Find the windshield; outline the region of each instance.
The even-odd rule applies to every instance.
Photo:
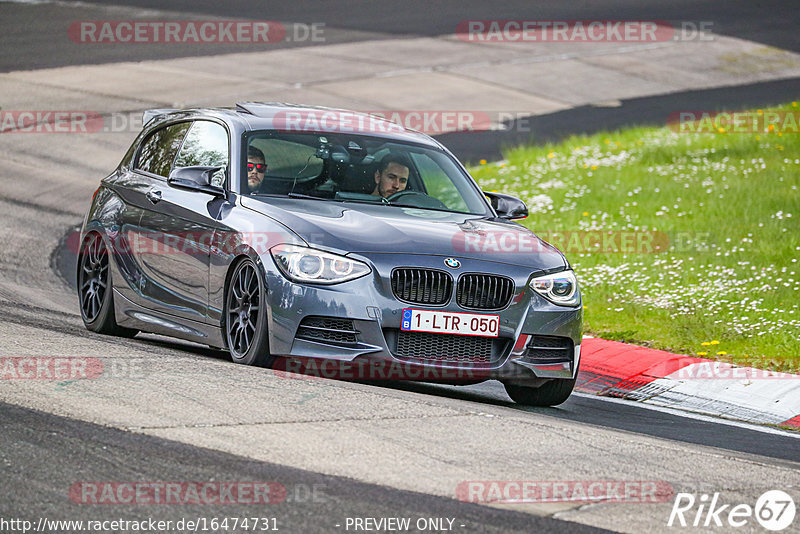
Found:
[[[347,202],[363,202],[482,215],[489,214],[485,197],[449,154],[439,150],[377,137],[340,134],[291,133],[275,131],[256,131],[246,137],[244,175],[241,191],[251,195],[273,195]]]

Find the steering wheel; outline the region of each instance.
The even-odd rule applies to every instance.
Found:
[[[394,193],[385,199],[391,204],[396,202],[401,199],[405,199],[404,204],[410,203],[412,207],[439,209],[447,209],[447,206],[437,199],[419,191],[409,190],[405,190]]]

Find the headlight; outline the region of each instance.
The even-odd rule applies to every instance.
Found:
[[[558,305],[567,306],[577,306],[580,302],[580,298],[578,292],[578,282],[572,270],[567,270],[561,272],[534,278],[529,284],[532,289],[551,302]]]
[[[365,263],[342,256],[302,246],[281,244],[273,247],[270,251],[276,264],[285,276],[293,281],[324,284],[333,284],[348,281],[368,274],[372,270]]]

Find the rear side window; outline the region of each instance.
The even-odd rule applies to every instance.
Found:
[[[171,125],[153,132],[142,144],[137,160],[136,169],[164,177],[167,177],[184,136],[191,123],[186,122]]]
[[[222,125],[208,121],[195,121],[188,132],[175,162],[175,167],[204,166],[223,167],[212,176],[212,185],[223,186],[225,178],[225,172],[228,167],[228,150],[229,144],[227,131]]]

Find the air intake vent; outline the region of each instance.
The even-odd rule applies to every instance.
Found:
[[[399,268],[392,272],[391,284],[394,295],[400,300],[412,303],[427,305],[441,305],[449,302],[452,292],[453,281],[451,276],[444,271],[410,268]]]
[[[494,275],[478,274],[465,274],[459,279],[456,296],[458,305],[467,309],[493,310],[505,308],[510,302],[514,292],[514,283],[511,279]]]
[[[328,343],[353,345],[358,343],[357,336],[359,332],[355,330],[353,320],[328,317],[317,317],[311,316],[303,319],[298,329],[296,336],[299,339]]]
[[[573,341],[569,338],[565,337],[537,336],[533,336],[529,342],[523,357],[527,361],[541,363],[571,362],[574,357]]]

